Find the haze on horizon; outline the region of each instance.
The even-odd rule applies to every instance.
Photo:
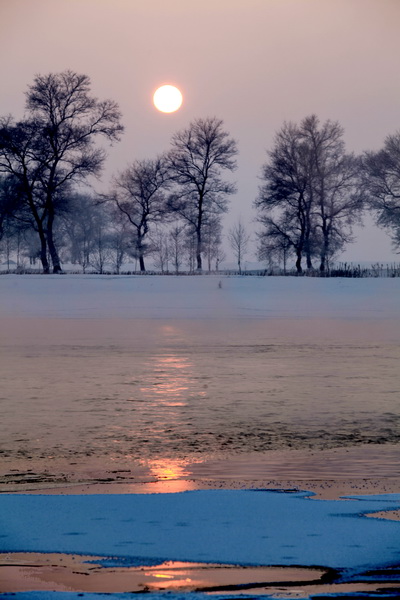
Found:
[[[400,51],[400,2],[394,0],[205,0],[201,3],[176,0],[0,0],[0,68],[2,76],[2,92],[0,96],[0,115],[13,114],[17,119],[23,116],[25,92],[35,75],[68,69],[90,75],[93,93],[100,98],[110,98],[119,103],[126,129],[123,140],[110,150],[102,181],[97,184],[99,191],[106,189],[111,174],[123,169],[136,158],[151,158],[168,148],[172,134],[197,117],[216,116],[223,119],[227,130],[239,142],[239,165],[234,177],[238,184],[238,193],[231,199],[230,210],[224,220],[225,230],[241,216],[250,231],[256,229],[252,204],[258,189],[260,171],[276,132],[286,119],[297,122],[314,112],[322,120],[338,120],[345,130],[347,150],[357,152],[380,149],[387,135],[400,129],[400,80],[397,74]],[[366,228],[356,232],[358,241],[340,258],[353,261],[398,261],[392,250],[389,236],[366,218]],[[182,108],[175,113],[163,114],[154,109],[151,95],[162,83],[172,83],[180,88],[184,97]]]

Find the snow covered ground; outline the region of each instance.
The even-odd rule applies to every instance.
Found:
[[[0,316],[69,318],[192,319],[216,319],[241,318],[262,319],[285,318],[302,319],[309,318],[380,319],[398,319],[400,315],[400,278],[386,279],[364,279],[273,277],[161,276],[121,276],[75,275],[56,276],[34,275],[27,276],[3,275],[0,279]]]

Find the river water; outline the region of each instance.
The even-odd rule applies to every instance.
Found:
[[[327,448],[372,443],[394,443],[400,441],[400,409],[399,344],[395,341],[398,322],[350,321],[337,319],[269,320],[234,319],[214,320],[133,319],[17,318],[2,319],[1,371],[1,451],[3,457],[26,459],[109,457],[138,460],[189,457],[294,448]]]

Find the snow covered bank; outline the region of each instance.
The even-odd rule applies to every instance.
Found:
[[[6,275],[0,277],[0,316],[85,318],[184,319],[204,319],[249,318],[253,319],[288,318],[396,319],[400,317],[400,279],[332,279],[277,277],[140,276],[67,275],[59,276],[32,275],[28,276]]]

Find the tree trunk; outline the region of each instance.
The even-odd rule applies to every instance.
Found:
[[[22,242],[21,237],[21,233],[18,229],[17,242],[17,267],[20,267],[20,262],[21,244]]]
[[[198,230],[197,235],[196,254],[197,271],[201,271],[202,270],[202,266],[201,247],[202,245],[201,234],[200,230]]]
[[[203,201],[204,199],[203,192],[201,192],[199,200],[198,209],[197,221],[196,234],[197,239],[196,252],[197,271],[199,272],[202,271],[202,259],[201,255],[202,251],[202,233],[203,211]]]
[[[38,234],[40,239],[40,251],[39,256],[41,261],[44,274],[49,274],[50,270],[49,264],[47,256],[47,241],[46,236],[43,225],[43,219],[39,215],[38,211],[36,207],[30,189],[27,193],[28,197],[28,203],[29,207],[32,212],[36,225]]]
[[[307,269],[309,270],[313,268],[312,262],[311,251],[310,236],[310,232],[307,232],[305,237],[304,248],[305,253],[306,257],[306,261]]]
[[[44,230],[39,230],[39,234],[41,246],[40,253],[40,258],[42,265],[44,274],[49,274],[50,270],[49,261],[48,263],[47,254],[47,243],[45,235],[43,231]]]
[[[329,252],[330,238],[330,227],[325,218],[322,226],[323,242],[320,255],[320,272],[323,273],[325,272],[326,266],[327,257]]]
[[[320,273],[324,273],[325,272],[326,256],[324,250],[324,248],[321,252],[320,259],[320,268],[319,266]]]
[[[320,267],[319,269],[321,273],[324,273],[326,269],[326,261],[328,253],[329,243],[328,239],[325,236],[320,256]]]
[[[62,270],[59,257],[55,246],[53,238],[52,231],[48,231],[48,234],[47,239],[49,252],[50,254],[53,267],[53,273],[60,273],[63,271]]]
[[[295,265],[296,265],[297,274],[302,274],[303,272],[303,270],[301,264],[302,258],[302,254],[300,250],[296,250],[296,255],[297,257]]]
[[[55,246],[53,234],[54,213],[51,205],[49,211],[49,215],[47,221],[47,242],[53,268],[53,273],[60,273],[62,270],[58,253]]]
[[[144,253],[142,241],[143,239],[143,235],[139,227],[137,229],[137,240],[136,244],[137,254],[139,260],[139,264],[140,272],[142,273],[146,272],[145,264],[144,259]]]

